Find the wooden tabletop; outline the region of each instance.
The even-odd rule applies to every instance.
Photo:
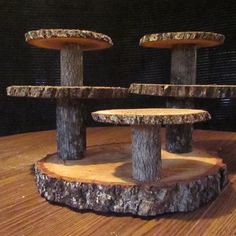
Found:
[[[201,131],[194,131],[194,144],[197,148],[203,146],[208,148],[209,152],[217,152],[220,157],[224,158],[230,173],[230,183],[215,201],[191,213],[184,213],[170,214],[152,218],[141,218],[129,216],[114,215],[104,215],[91,212],[76,212],[65,207],[50,204],[37,193],[34,180],[34,175],[32,169],[33,163],[48,154],[56,151],[55,131],[49,131],[29,133],[10,136],[0,138],[0,235],[41,235],[109,235],[113,236],[124,235],[192,235],[215,235],[236,235],[236,133],[229,132]],[[130,127],[108,128],[92,128],[87,130],[88,134],[88,146],[112,143],[125,143],[130,142]]]

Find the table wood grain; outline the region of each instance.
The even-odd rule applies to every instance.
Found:
[[[104,215],[92,212],[76,212],[65,207],[50,204],[37,193],[34,180],[34,174],[32,169],[34,162],[42,158],[46,155],[56,151],[56,142],[55,131],[48,131],[28,133],[2,137],[0,139],[0,235],[46,235],[103,235],[107,236],[130,235],[182,235],[202,235],[206,236],[213,235],[236,235],[236,133],[228,132],[206,131],[195,130],[193,138],[195,147],[205,146],[209,152],[216,153],[223,158],[228,167],[230,175],[230,183],[215,201],[193,212],[185,213],[169,214],[152,218],[142,218],[125,215]],[[130,127],[107,127],[105,128],[88,128],[88,146],[112,143],[125,143],[130,142]]]

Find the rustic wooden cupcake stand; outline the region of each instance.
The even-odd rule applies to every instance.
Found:
[[[226,168],[221,159],[202,150],[192,149],[191,140],[184,140],[181,151],[178,144],[168,146],[168,142],[179,142],[167,137],[167,151],[161,148],[161,142],[160,129],[161,125],[167,125],[169,129],[177,130],[184,139],[192,135],[192,123],[210,120],[210,114],[202,110],[191,109],[169,108],[106,110],[92,113],[93,118],[99,122],[130,125],[132,132],[132,144],[115,144],[92,146],[85,151],[85,131],[81,104],[81,100],[90,98],[123,97],[127,96],[127,90],[123,88],[84,87],[82,83],[82,51],[109,47],[112,43],[110,38],[101,34],[86,31],[74,30],[41,30],[29,32],[26,36],[27,41],[36,46],[61,50],[61,86],[57,87],[49,86],[12,86],[7,89],[8,95],[13,96],[51,98],[57,99],[57,115],[58,153],[49,155],[35,164],[36,183],[40,194],[49,201],[63,204],[76,209],[86,209],[103,212],[129,213],[142,216],[151,216],[171,212],[186,212],[191,211],[216,198],[228,181]],[[195,54],[195,46],[186,48],[186,54]],[[131,85],[131,92],[137,92],[136,88],[142,85]],[[187,61],[182,59],[184,70],[188,70]],[[195,71],[182,73],[184,78],[189,74],[194,76]],[[191,37],[191,45],[197,43]],[[210,39],[207,46],[213,46]],[[217,36],[221,42],[223,36]],[[179,48],[174,54],[179,54]],[[190,67],[194,67],[193,60]],[[140,88],[137,93],[142,94]],[[182,136],[182,129],[186,130]]]

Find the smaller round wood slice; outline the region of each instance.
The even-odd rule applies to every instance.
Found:
[[[128,89],[127,88],[115,87],[103,87],[83,86],[11,86],[7,88],[7,95],[10,96],[22,97],[43,98],[50,99],[54,98],[59,99],[57,98],[68,99],[93,99],[116,98],[123,98],[127,97],[128,93]]]
[[[236,98],[236,85],[184,85],[162,84],[140,84],[134,83],[130,85],[129,92],[130,93],[155,96],[180,97],[201,98]]]
[[[99,122],[118,124],[141,125],[152,125],[173,124],[182,124],[199,122],[207,120],[211,118],[210,114],[206,111],[202,110],[190,109],[183,109],[161,108],[146,108],[144,109],[123,109],[105,110],[94,112],[92,114],[93,119]]]
[[[184,45],[188,44],[191,45],[195,45],[199,47],[209,47],[216,46],[222,44],[223,44],[225,37],[224,35],[216,33],[208,32],[197,32],[191,31],[189,32],[172,32],[162,33],[148,34],[143,36],[140,40],[140,46],[147,47],[168,48],[170,48],[176,45]]]
[[[108,48],[113,45],[111,38],[109,36],[99,33],[85,30],[73,29],[42,29],[38,30],[30,31],[25,34],[26,42],[37,47],[52,49],[57,49],[59,50],[68,44],[78,44],[83,51],[95,50]]]

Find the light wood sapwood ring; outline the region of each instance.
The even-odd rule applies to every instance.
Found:
[[[25,35],[26,42],[34,46],[43,48],[60,50],[66,45],[71,44],[75,44],[79,45],[82,51],[87,51],[103,49],[111,47],[113,45],[112,41],[110,37],[104,34],[86,30],[74,29],[42,29],[38,30],[28,31]]]

